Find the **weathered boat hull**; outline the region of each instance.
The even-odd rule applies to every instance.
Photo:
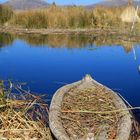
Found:
[[[61,114],[61,106],[63,99],[65,95],[69,90],[75,86],[79,86],[79,88],[83,88],[87,86],[92,85],[90,86],[98,85],[102,87],[104,87],[112,93],[113,95],[114,100],[116,105],[118,109],[124,109],[126,110],[125,114],[121,119],[119,122],[120,122],[118,125],[118,130],[117,134],[116,139],[121,140],[128,140],[130,136],[132,126],[131,115],[127,109],[127,107],[120,97],[114,92],[110,89],[102,85],[94,80],[88,75],[80,81],[67,85],[63,87],[58,90],[57,90],[52,99],[52,101],[50,107],[49,118],[49,122],[50,128],[53,134],[56,138],[58,140],[71,140],[71,139],[66,132],[62,125],[60,116]],[[102,137],[101,139],[104,140],[106,139]]]

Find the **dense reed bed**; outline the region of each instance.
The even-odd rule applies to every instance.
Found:
[[[125,24],[121,22],[120,15],[124,7],[110,7],[112,8],[102,7],[98,6],[91,9],[86,9],[85,7],[75,6],[63,7],[59,7],[55,5],[48,6],[50,7],[39,9],[35,9],[19,11],[12,11],[10,7],[4,6],[0,6],[0,8],[2,16],[0,16],[0,23],[2,24],[19,26],[29,28],[54,28],[67,29],[84,28],[99,28],[104,29],[113,27],[114,28],[124,28]]]
[[[44,9],[40,9],[25,11],[19,11],[15,13],[13,18],[11,22],[14,24],[23,26],[31,28],[90,28],[98,27],[101,28],[106,28],[112,26],[117,26],[121,23],[119,18],[120,9],[112,8],[107,8],[99,7],[92,9],[89,10],[82,7],[61,7],[51,6],[48,8]],[[115,15],[113,14],[116,13]]]
[[[13,11],[10,7],[6,6],[4,6],[0,5],[0,24],[4,24],[6,22],[10,19],[11,19],[13,15]]]

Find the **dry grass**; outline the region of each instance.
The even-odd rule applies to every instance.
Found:
[[[0,7],[0,24],[12,25],[17,26],[21,26],[27,28],[47,28],[52,29],[50,28],[57,29],[66,29],[85,28],[91,28],[108,29],[112,28],[121,30],[133,25],[126,24],[121,21],[120,16],[122,12],[125,7],[103,7],[101,6],[95,7],[91,9],[87,9],[83,7],[77,6],[61,7],[54,5],[52,5],[46,8],[18,11],[12,11],[9,7],[1,6]],[[139,27],[139,23],[137,26]]]
[[[13,15],[13,11],[9,6],[3,5],[0,4],[0,24],[4,24],[6,22],[10,19],[11,19]]]
[[[84,8],[78,7],[63,7],[63,8],[51,6],[49,8],[43,9],[30,10],[26,11],[21,11],[15,12],[15,14],[12,20],[11,19],[11,23],[15,25],[19,25],[24,26],[28,28],[74,28],[87,26],[88,22],[86,16],[88,16],[88,12]]]
[[[22,89],[21,86],[16,86],[10,83],[10,87],[9,89],[4,91],[4,95],[6,95],[5,97],[1,98],[1,102],[3,100],[0,105],[0,138],[5,140],[10,139],[14,139],[23,140],[27,139],[28,140],[39,140],[37,139],[44,140],[50,140],[52,139],[51,136],[48,126],[48,107],[45,103],[41,98],[30,93]]]
[[[110,28],[110,27],[119,28],[121,27],[124,28],[124,24],[121,21],[119,17],[122,10],[122,8],[117,8],[113,7],[113,8],[102,7],[98,7],[91,9],[87,9],[83,7],[78,7],[74,6],[68,7],[58,7],[53,5],[47,8],[24,11],[17,11],[15,12],[13,17],[10,22],[10,23],[14,25],[18,25],[29,28],[58,28],[62,29],[71,28]]]
[[[63,126],[64,126],[69,136],[76,136],[78,139],[83,137],[87,134],[89,133],[93,133],[95,137],[96,137],[104,131],[107,133],[108,139],[114,139],[117,133],[117,127],[120,119],[124,114],[126,112],[121,113],[115,112],[105,113],[103,112],[109,111],[116,110],[116,107],[114,103],[113,98],[109,92],[104,88],[98,87],[94,88],[88,88],[81,90],[74,89],[70,90],[64,98],[63,102],[61,119],[62,119]],[[88,111],[91,112],[99,112],[97,113],[88,113]],[[75,111],[77,110],[78,112]]]
[[[79,139],[81,140],[86,139],[87,134],[92,134],[96,140],[100,136],[105,134],[106,138],[110,140],[115,140],[118,130],[118,126],[120,122],[120,120],[125,114],[126,116],[126,111],[132,110],[135,109],[139,109],[139,107],[135,108],[129,108],[125,110],[120,110],[116,105],[114,100],[114,96],[104,87],[101,88],[101,87],[97,85],[96,87],[88,87],[84,89],[78,89],[75,87],[71,89],[70,89],[64,97],[62,104],[61,116],[60,117],[64,128],[69,136],[70,137],[74,139]],[[140,132],[140,127],[137,121],[133,118],[132,121],[132,132],[131,132],[129,140],[139,140]]]

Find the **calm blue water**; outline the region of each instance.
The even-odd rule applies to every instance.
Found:
[[[88,42],[79,44],[78,48],[75,43],[68,48],[66,42],[61,45],[55,46],[49,44],[51,37],[48,43],[37,43],[33,45],[33,43],[26,43],[30,41],[28,41],[15,37],[11,42],[5,43],[2,38],[0,45],[0,79],[11,79],[14,81],[27,82],[31,90],[36,92],[48,94],[48,99],[50,99],[55,91],[66,83],[70,83],[81,79],[86,74],[90,74],[94,79],[118,92],[120,92],[123,97],[128,100],[131,105],[136,106],[140,106],[140,74],[138,70],[138,66],[140,65],[140,48],[138,44],[134,45],[135,50],[137,59],[135,61],[134,57],[133,48],[128,52],[126,52],[122,45],[118,43],[118,45],[108,45],[106,42],[106,45],[100,45],[97,47],[94,43]]]

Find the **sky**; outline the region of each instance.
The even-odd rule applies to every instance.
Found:
[[[7,0],[0,0],[0,3],[2,3],[6,1]]]
[[[102,0],[55,0],[56,4],[71,4],[82,5],[86,5],[96,3]],[[48,0],[48,3],[52,3],[54,1],[52,0]]]
[[[72,4],[81,5],[87,5],[95,3],[102,1],[103,0],[44,0],[47,1],[49,3],[53,3],[51,2],[55,1],[55,3],[59,5],[64,5],[70,4],[74,5]],[[0,3],[2,3],[8,0],[0,0]],[[23,0],[21,0],[21,1],[22,1]]]

